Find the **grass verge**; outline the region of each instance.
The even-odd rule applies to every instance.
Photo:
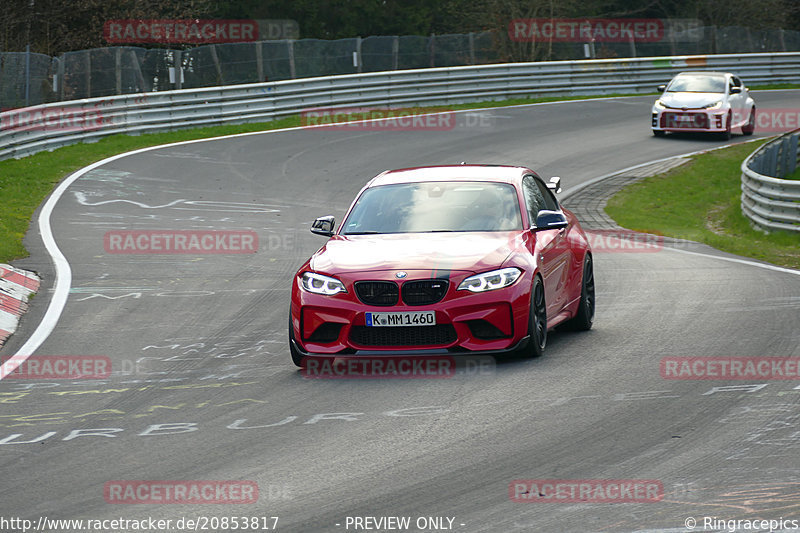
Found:
[[[800,268],[800,235],[787,232],[764,233],[752,228],[740,208],[740,163],[766,140],[731,147],[693,156],[690,162],[662,175],[651,177],[630,185],[611,198],[605,210],[620,226],[639,231],[702,242],[720,250],[792,268]]]

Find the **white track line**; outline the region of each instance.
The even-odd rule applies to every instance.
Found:
[[[144,148],[115,155],[94,163],[75,172],[58,185],[46,202],[39,216],[39,225],[44,244],[54,263],[56,275],[52,299],[42,320],[34,332],[17,352],[0,367],[0,380],[12,372],[40,347],[54,330],[66,304],[71,284],[71,267],[58,247],[52,233],[50,217],[56,204],[69,186],[85,174],[101,166],[122,158],[154,150],[216,140],[301,130],[308,130],[309,126],[300,126],[266,131],[251,132],[178,142]],[[545,105],[562,104],[630,98],[635,98],[639,96],[619,97],[614,96],[603,98],[590,98],[557,102],[559,101],[438,112],[428,114],[455,113],[468,113],[478,111],[489,111],[512,107],[528,107]],[[708,151],[704,150],[656,160],[629,167],[619,171],[599,177],[565,191],[561,198],[565,198],[581,189],[611,176],[650,164],[680,157],[686,157]],[[694,252],[675,250],[676,251],[794,274],[800,274],[800,271],[791,270],[760,263]],[[355,122],[371,122],[388,119],[382,118],[357,121]],[[339,126],[340,124],[312,126],[313,128]]]

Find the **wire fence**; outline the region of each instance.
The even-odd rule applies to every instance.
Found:
[[[355,73],[485,64],[526,60],[645,57],[726,53],[744,53],[800,51],[800,32],[780,30],[753,30],[748,28],[707,26],[693,29],[695,39],[672,38],[653,43],[628,42],[614,43],[558,43],[536,43],[535,49],[528,43],[511,42],[507,36],[491,32],[424,36],[379,36],[333,40],[302,39],[202,45],[188,49],[147,48],[123,46],[68,52],[56,57],[27,52],[0,52],[0,109],[10,109],[58,101],[167,90],[218,86]]]

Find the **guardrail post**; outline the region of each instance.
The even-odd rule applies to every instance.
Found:
[[[137,84],[137,90],[134,92],[145,92],[146,90],[143,74],[142,74],[138,58],[134,50],[130,50],[131,60],[134,67]]]
[[[398,70],[399,64],[399,36],[394,36],[392,43],[392,70]]]
[[[670,40],[669,38],[670,46],[670,54],[673,56],[677,55],[676,54],[676,45],[675,32],[671,28],[669,32]]]
[[[115,86],[116,92],[114,93],[118,95],[122,94],[122,86],[121,57],[122,51],[121,47],[115,47]]]
[[[182,89],[182,83],[183,79],[182,72],[182,51],[180,49],[173,51],[173,63],[174,79],[175,89],[178,90]]]
[[[763,174],[770,176],[775,176],[777,172],[778,149],[779,145],[777,144],[773,144],[768,146],[764,153],[762,167],[764,170]]]
[[[29,106],[30,98],[30,44],[26,44],[25,69],[25,103],[26,107]]]
[[[716,25],[712,25],[711,28],[712,37],[711,40],[711,49],[710,54],[716,54],[719,47],[718,44],[718,34]]]
[[[255,44],[256,67],[257,75],[257,81],[262,82],[269,81],[264,77],[263,58],[263,42],[258,40]]]
[[[290,39],[287,39],[288,55],[289,62],[290,74],[291,79],[296,79],[297,75],[296,74],[296,70],[294,52],[294,41]]]
[[[799,165],[800,167],[800,134],[796,134],[795,136],[797,141],[795,144],[796,156],[794,166],[795,170]]]
[[[468,36],[469,46],[469,57],[470,65],[475,65],[476,61],[475,60],[475,52],[474,37],[474,33],[470,32]]]
[[[211,43],[210,50],[211,56],[217,72],[217,78],[220,85],[225,85],[225,83],[222,72],[220,63],[216,49],[216,45]]]
[[[797,142],[793,135],[784,138],[781,144],[781,153],[782,155],[780,163],[780,172],[777,177],[781,177],[782,178],[793,172],[794,168],[792,163],[796,161]]]
[[[354,55],[354,61],[357,73],[362,73],[362,40],[360,36],[356,38],[356,43]]]
[[[85,50],[86,58],[86,70],[85,74],[86,78],[86,93],[82,98],[91,98],[91,55],[90,50]]]
[[[435,68],[435,34],[431,34],[429,41],[429,63],[431,68]]]
[[[62,54],[59,59],[58,64],[57,73],[58,81],[59,79],[57,94],[58,92],[58,100],[60,101],[64,100],[65,88],[65,67],[66,55]]]

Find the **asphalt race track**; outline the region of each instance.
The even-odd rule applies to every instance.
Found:
[[[688,253],[595,253],[598,304],[594,329],[585,333],[551,333],[544,358],[463,366],[451,379],[305,379],[290,361],[286,329],[290,282],[297,267],[325,241],[308,230],[314,217],[332,213],[339,221],[354,196],[368,179],[385,169],[460,162],[527,165],[546,176],[562,175],[565,191],[598,176],[652,160],[723,145],[723,140],[694,136],[651,137],[648,121],[652,96],[495,109],[457,115],[458,125],[447,130],[306,129],[235,137],[162,148],[122,158],[92,170],[68,187],[50,216],[55,240],[72,268],[72,284],[62,316],[36,355],[107,356],[114,370],[108,379],[62,381],[0,380],[0,517],[102,519],[125,518],[278,517],[278,532],[358,530],[352,517],[411,517],[410,531],[507,532],[683,532],[690,517],[703,532],[703,519],[800,519],[800,384],[795,380],[747,381],[664,380],[659,372],[660,359],[674,356],[800,356],[800,276],[717,258],[726,255],[698,245]],[[107,254],[103,234],[118,229],[255,230],[261,243],[257,254],[199,255]],[[259,486],[255,504],[116,504],[105,501],[104,485],[119,480],[250,480]],[[658,480],[664,497],[657,503],[514,502],[509,495],[510,484],[516,479],[599,480]],[[25,239],[32,257],[14,264],[41,273],[43,284],[19,330],[0,353],[13,356],[39,324],[51,298],[55,270],[35,227]],[[796,107],[798,91],[753,93],[759,109]]]

